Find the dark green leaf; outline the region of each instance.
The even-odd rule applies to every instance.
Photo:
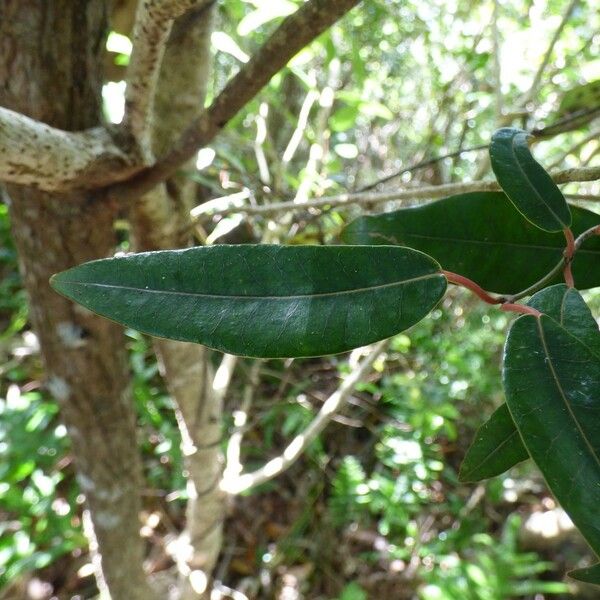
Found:
[[[596,553],[600,552],[600,527],[597,516],[600,499],[600,359],[587,346],[548,316],[537,317],[526,315],[516,320],[511,329],[505,346],[503,380],[509,409],[529,454],[540,469],[553,493]]]
[[[571,334],[576,337],[600,358],[600,337],[598,325],[588,306],[581,295],[576,289],[570,288],[564,284],[558,284],[544,289],[538,292],[529,300],[528,305],[549,316],[556,321]]]
[[[529,455],[523,444],[505,402],[493,413],[489,420],[480,427],[475,436],[473,443],[469,449],[461,465],[459,479],[467,482],[478,481],[498,475],[504,472],[520,462],[529,459]]]
[[[505,294],[513,294],[527,288],[548,273],[561,259],[565,244],[563,233],[549,233],[542,231],[524,219],[503,193],[481,192],[458,195],[425,205],[372,216],[360,217],[347,226],[342,235],[344,242],[354,244],[395,244],[415,248],[433,257],[446,269],[470,278],[487,290]],[[594,237],[586,242],[578,253],[572,266],[577,287],[582,290],[600,285],[600,238]],[[595,213],[576,207],[571,207],[573,214],[573,232],[577,235],[599,223],[600,217]]]
[[[568,576],[575,580],[591,584],[600,585],[600,563],[586,568],[579,569],[568,572]]]
[[[439,301],[446,289],[446,281],[434,260],[417,251],[398,247],[330,246],[219,245],[185,250],[147,253],[90,262],[53,276],[53,288],[91,310],[125,325],[152,335],[199,343],[234,354],[262,357],[314,356],[341,352],[394,335],[422,319]]]
[[[494,412],[490,418],[477,432],[473,443],[469,449],[462,464],[459,477],[464,481],[477,481],[500,474],[529,457],[510,414],[507,405],[503,404]],[[554,319],[600,357],[600,337],[597,324],[589,308],[577,290],[568,287],[564,284],[558,284],[544,289],[533,296],[528,304]]]
[[[549,175],[533,157],[529,149],[528,140],[532,137],[525,131],[514,128],[501,128],[493,134],[489,151],[492,168],[499,184],[518,210],[530,221],[539,228],[551,232],[561,231],[571,225],[571,213],[564,197]]]

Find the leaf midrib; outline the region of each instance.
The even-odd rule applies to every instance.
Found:
[[[543,207],[545,207],[559,224],[565,227],[567,226],[556,214],[549,204],[545,202],[543,198],[523,168],[516,154],[516,144],[517,138],[522,138],[524,134],[518,133],[511,138],[510,148],[516,163],[525,180],[526,180],[530,187],[541,203]],[[536,160],[532,158],[532,159],[537,166]]]
[[[556,372],[550,356],[545,336],[541,322],[541,318],[537,318],[537,325],[540,335],[540,340],[542,344],[543,350],[546,357],[550,372],[566,408],[581,435],[581,436],[597,464],[600,468],[600,458],[596,453],[587,436],[580,424],[568,401]],[[579,343],[578,338],[576,338]]]
[[[435,272],[429,274],[404,280],[373,286],[328,292],[287,295],[275,296],[277,295],[239,295],[213,294],[172,290],[164,290],[120,285],[116,284],[105,284],[94,282],[75,281],[71,280],[60,282],[63,286],[65,284],[77,286],[113,289],[127,291],[131,291],[154,294],[181,296],[189,296],[203,298],[237,300],[290,300],[308,298],[332,297],[336,296],[354,294],[400,286],[437,277],[444,277],[440,272]]]
[[[476,239],[467,239],[448,237],[433,235],[417,234],[408,232],[404,232],[404,237],[411,238],[423,239],[447,242],[452,242],[466,244],[477,244],[495,246],[500,246],[513,248],[549,251],[558,251],[562,252],[564,249],[564,245],[550,246],[535,245],[531,244],[500,241],[495,241]],[[372,238],[381,237],[385,239],[395,239],[398,245],[399,241],[395,236],[386,236],[383,234],[375,232],[372,233],[368,232],[367,235]],[[600,254],[600,250],[595,250],[582,248],[578,250],[577,255],[588,254],[593,255]]]

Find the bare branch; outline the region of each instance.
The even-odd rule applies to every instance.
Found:
[[[230,494],[239,494],[268,481],[279,475],[289,468],[302,454],[310,444],[323,430],[336,413],[347,403],[350,395],[359,381],[368,373],[374,362],[387,345],[388,340],[383,340],[374,345],[362,361],[354,367],[352,371],[343,381],[336,391],[326,400],[318,414],[302,434],[296,436],[279,457],[271,460],[261,468],[251,473],[242,474],[230,479],[223,479],[220,489]]]
[[[195,6],[212,4],[213,0],[146,0],[139,2],[133,32],[133,47],[127,71],[125,101],[125,111],[123,125],[134,137],[146,159],[151,161],[151,139],[153,101],[163,56],[174,20]]]
[[[240,206],[239,200],[228,207],[214,213],[223,216],[233,213],[240,212],[250,215],[255,214],[267,215],[282,212],[356,204],[368,204],[402,200],[435,199],[463,193],[487,191],[502,191],[497,182],[492,180],[418,187],[384,192],[349,193],[332,196],[327,196],[298,203],[293,200],[262,205],[246,206]],[[551,174],[555,182],[559,184],[593,181],[600,179],[600,166],[593,167],[583,167],[568,169]],[[209,213],[201,206],[194,209],[193,216],[197,219]]]
[[[211,142],[225,126],[270,80],[294,56],[358,3],[361,0],[311,0],[304,4],[292,15],[286,19],[266,42],[241,69],[216,98],[212,104],[198,118],[194,120],[168,153],[128,182],[107,188],[104,193],[124,201],[134,200],[173,174],[202,147]]]
[[[384,176],[377,180],[360,188],[357,192],[365,192],[373,189],[382,184],[386,183],[395,178],[421,169],[427,167],[445,159],[458,157],[463,154],[477,151],[487,149],[489,148],[489,144],[482,144],[464,148],[428,159],[423,160],[408,167],[403,168]]]
[[[67,132],[50,126],[8,109],[0,107],[0,181],[36,187],[45,191],[67,191],[71,189],[84,188],[88,189],[127,178],[136,171],[135,160],[116,145],[106,130],[101,127],[80,132]]]

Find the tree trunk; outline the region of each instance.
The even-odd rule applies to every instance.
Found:
[[[127,361],[121,327],[99,318],[60,297],[49,288],[48,279],[52,274],[87,260],[112,255],[115,243],[113,216],[107,207],[81,196],[52,195],[29,189],[9,186],[14,239],[18,249],[26,288],[29,294],[31,321],[39,337],[48,378],[48,388],[61,406],[61,414],[71,436],[79,484],[86,497],[93,526],[91,545],[99,588],[103,596],[119,600],[145,600],[153,597],[142,568],[144,549],[139,533],[141,465],[136,442],[135,416],[128,389]],[[62,129],[75,131],[95,126],[100,122],[101,104],[102,60],[106,30],[107,0],[87,0],[80,2],[69,0],[1,0],[0,5],[0,101],[3,105]]]
[[[201,589],[209,587],[209,581],[220,551],[222,542],[222,525],[225,509],[224,497],[219,488],[223,462],[220,447],[222,410],[220,401],[212,391],[213,371],[208,350],[199,345],[166,340],[156,340],[155,347],[169,391],[176,403],[176,414],[182,436],[182,447],[188,474],[188,501],[186,527],[173,551],[181,578],[180,600],[190,600],[205,596]],[[211,58],[209,43],[216,3],[209,1],[177,20],[174,25],[164,57],[155,98],[152,139],[153,153],[160,155],[167,150],[189,123],[202,110]],[[131,212],[136,250],[143,251],[184,247],[190,244],[191,219],[188,213],[196,202],[197,185],[185,175],[176,175],[141,198]]]

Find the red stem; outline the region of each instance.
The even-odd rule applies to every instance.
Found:
[[[525,305],[507,302],[503,304],[500,308],[501,310],[509,312],[513,312],[521,314],[527,314],[532,315],[539,318],[542,313],[536,309],[532,307]]]
[[[570,228],[565,228],[563,232],[567,241],[567,245],[564,252],[565,264],[563,272],[565,281],[568,287],[574,288],[574,280],[571,267],[572,262],[576,249],[574,236]]]
[[[505,300],[502,298],[498,298],[494,297],[489,294],[473,281],[463,276],[446,270],[442,270],[441,273],[446,277],[449,282],[459,286],[464,287],[477,295],[480,299],[489,304],[502,304]]]

